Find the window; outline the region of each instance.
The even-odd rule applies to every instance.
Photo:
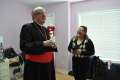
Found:
[[[96,55],[101,56],[99,57],[105,60],[119,61],[120,59],[120,9],[114,9],[112,10],[96,11],[91,12],[87,12],[79,13],[79,25],[84,25],[88,26],[88,34],[89,36],[92,40],[95,46],[96,51]]]

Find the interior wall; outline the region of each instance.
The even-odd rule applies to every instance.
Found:
[[[44,6],[46,9],[48,13],[55,13],[55,27],[56,25],[55,31],[55,35],[58,48],[58,52],[56,53],[55,54],[55,60],[56,68],[61,71],[66,72],[68,71],[69,63],[68,64],[69,60],[69,56],[67,48],[68,46],[68,33],[69,35],[68,31],[69,33],[68,17],[69,17],[68,14],[68,3],[66,2],[64,3],[59,3],[51,5],[46,5]]]
[[[31,14],[30,14],[32,9],[36,6],[34,5],[27,5],[23,3],[18,1],[18,0],[4,0],[0,1],[0,12],[1,10],[0,15],[0,36],[3,36],[4,38],[4,46],[5,48],[10,47],[10,46],[14,48],[17,53],[21,52],[19,48],[19,37],[22,26],[24,24],[32,21],[31,18]],[[56,36],[56,40],[58,45],[58,49],[59,51],[55,55],[56,61],[55,59],[56,68],[62,70],[63,72],[67,72],[68,71],[69,63],[68,64],[69,57],[67,49],[68,45],[68,33],[69,35],[68,30],[68,3],[58,3],[54,5],[52,5],[52,4],[44,6],[47,10],[49,14],[50,13],[54,12],[55,13],[56,33],[55,31]]]
[[[31,13],[31,7],[22,3],[17,0],[0,0],[0,36],[3,36],[4,38],[4,46],[5,48],[8,47],[12,46],[17,52],[20,52],[19,45],[19,36],[21,28],[24,23],[27,23],[31,21],[31,16],[30,11]]]

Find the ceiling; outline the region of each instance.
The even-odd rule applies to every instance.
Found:
[[[72,2],[85,1],[87,0],[20,0],[23,2],[27,4],[34,5],[43,5],[55,3],[63,2],[67,2],[67,1],[72,3]]]

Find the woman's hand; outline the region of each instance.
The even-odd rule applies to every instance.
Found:
[[[81,52],[81,50],[79,49],[75,49],[75,51],[74,49],[72,53],[75,54],[80,54]]]

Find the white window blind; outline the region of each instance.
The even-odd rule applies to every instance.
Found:
[[[99,11],[87,12],[79,13],[79,26],[82,25],[86,25],[88,28],[88,34],[89,36],[92,40],[95,46],[96,51],[96,55],[101,56],[99,57],[106,60],[119,61],[120,61],[120,9],[115,9],[113,10],[109,10]]]

